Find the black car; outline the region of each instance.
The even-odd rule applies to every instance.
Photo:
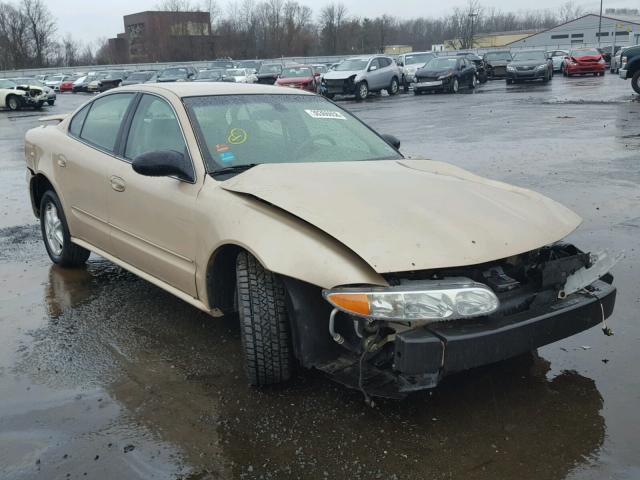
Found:
[[[145,83],[151,80],[157,72],[155,71],[138,71],[130,74],[126,79],[122,81],[121,86],[131,85]]]
[[[477,78],[480,83],[486,83],[488,79],[488,76],[483,58],[472,52],[459,52],[455,55],[461,56],[472,62],[475,65]]]
[[[493,51],[485,53],[483,57],[484,65],[489,79],[502,78],[506,77],[507,72],[506,70],[507,66],[512,60],[512,55],[510,51],[506,50],[507,51]]]
[[[622,53],[619,74],[620,78],[625,79],[631,79],[631,84],[634,91],[638,94],[640,94],[640,46],[634,46],[628,48]]]
[[[101,93],[108,90],[119,87],[128,77],[128,72],[121,70],[114,70],[106,72],[106,74],[99,78],[98,91]],[[89,90],[91,90],[91,86],[89,86]]]
[[[257,83],[273,85],[276,81],[279,76],[282,72],[283,65],[275,62],[270,64],[262,64],[259,69],[257,73]]]
[[[98,78],[98,72],[92,72],[74,82],[72,89],[72,93],[88,92],[88,87],[90,83]]]
[[[453,93],[457,93],[460,88],[468,87],[472,89],[476,87],[478,79],[475,64],[465,57],[459,56],[448,56],[446,57],[437,57],[431,60],[427,65],[416,72],[416,80],[413,84],[413,90],[416,95],[431,91],[441,91]]]
[[[544,50],[526,50],[514,53],[512,61],[506,68],[506,83],[509,84],[524,81],[540,80],[545,83],[551,80],[553,75],[553,63]]]
[[[194,79],[197,74],[196,68],[189,66],[180,66],[178,67],[170,67],[163,70],[159,73],[157,78],[157,82],[175,82],[190,81]]]

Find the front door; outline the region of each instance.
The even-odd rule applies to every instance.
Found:
[[[172,106],[163,98],[145,93],[140,99],[127,132],[123,136],[124,144],[121,161],[112,162],[109,174],[110,186],[108,200],[109,220],[111,224],[113,249],[117,257],[137,268],[192,296],[197,297],[195,285],[195,260],[196,238],[194,226],[195,218],[195,203],[202,179],[191,182],[172,177],[149,177],[138,174],[132,169],[131,161],[139,155],[153,151],[176,151],[190,157],[178,119]]]

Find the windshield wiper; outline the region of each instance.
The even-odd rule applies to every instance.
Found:
[[[210,174],[215,177],[221,175],[230,174],[241,173],[255,166],[260,165],[257,163],[250,164],[238,165],[230,166],[214,170]]]

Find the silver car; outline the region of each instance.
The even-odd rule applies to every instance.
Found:
[[[610,68],[610,72],[613,73],[618,73],[620,69],[621,63],[621,58],[623,53],[628,47],[622,47],[616,52],[614,56],[611,57]]]
[[[320,91],[328,98],[333,98],[336,94],[355,95],[357,100],[364,100],[370,92],[378,92],[385,89],[391,95],[397,95],[399,88],[401,73],[395,61],[389,56],[378,55],[370,57],[356,57],[347,59],[339,63],[335,68],[324,75]]]
[[[569,52],[564,50],[556,50],[547,52],[548,57],[553,61],[553,71],[561,71],[562,64],[566,56],[568,56]]]
[[[411,83],[415,82],[415,75],[418,69],[422,68],[431,60],[436,57],[436,54],[432,52],[412,52],[410,53],[403,54],[398,57],[398,65],[400,66],[401,74],[401,84],[404,88],[405,92],[407,92]]]

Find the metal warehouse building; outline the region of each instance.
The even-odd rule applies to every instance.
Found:
[[[543,47],[547,49],[560,48],[567,48],[584,45],[591,46],[611,46],[612,44],[624,46],[633,45],[640,43],[640,16],[619,15],[614,16],[603,16],[600,27],[600,16],[595,14],[587,14],[574,20],[534,34],[519,40],[509,43],[508,46],[514,48],[537,47]]]

